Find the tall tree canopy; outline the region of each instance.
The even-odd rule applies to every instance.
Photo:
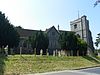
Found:
[[[80,57],[82,55],[86,55],[87,53],[87,43],[83,40],[79,38],[78,37],[77,45],[77,49],[79,53]]]
[[[95,44],[98,48],[100,44],[100,34],[99,32],[98,37],[96,37],[96,41]]]
[[[70,51],[70,54],[70,55],[74,55],[76,51],[77,47],[77,38],[75,34],[74,36],[74,32],[63,32],[60,36],[59,41],[61,45],[61,48],[65,50]],[[72,52],[73,50],[73,53],[71,53]]]
[[[7,44],[9,48],[12,48],[18,46],[19,40],[19,36],[17,32],[13,26],[9,21],[5,15],[5,14],[0,11],[0,48],[3,48],[7,46]]]
[[[46,54],[46,49],[48,48],[49,42],[48,38],[46,33],[42,33],[44,32],[40,30],[39,32],[34,33],[32,37],[29,37],[30,42],[33,49],[36,48],[37,50],[37,54],[41,54],[40,53],[41,48],[43,50],[43,54]]]
[[[74,32],[63,32],[60,36],[59,41],[61,45],[61,49],[63,49],[67,51],[68,55],[74,55],[72,56],[82,55],[86,55],[87,49],[87,45],[85,41],[76,36]]]
[[[95,4],[94,2],[94,7],[98,5],[99,2],[100,4],[100,0],[96,0]]]

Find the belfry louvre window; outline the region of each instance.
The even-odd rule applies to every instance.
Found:
[[[77,28],[77,24],[75,24],[74,27],[75,30]]]

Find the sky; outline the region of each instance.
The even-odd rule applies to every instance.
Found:
[[[0,11],[2,11],[7,16],[11,23],[15,26],[21,26],[26,29],[42,30],[46,30],[46,28],[51,28],[49,27],[55,26],[57,29],[58,23],[60,27],[60,30],[63,30],[70,31],[70,21],[72,21],[78,18],[78,10],[79,12],[79,16],[81,17],[82,15],[86,15],[88,20],[90,24],[89,24],[91,32],[92,32],[93,39],[94,43],[98,33],[100,33],[100,17],[99,13],[100,15],[99,9],[100,11],[100,4],[99,4],[95,7],[93,7],[95,2],[97,1],[95,0],[0,0]]]

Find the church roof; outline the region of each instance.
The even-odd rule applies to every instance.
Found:
[[[33,35],[33,33],[39,32],[41,30],[33,30],[20,28],[16,28],[17,31],[21,38],[22,37],[29,37]],[[55,29],[58,34],[65,32],[73,32],[71,31],[59,30],[58,30],[53,26],[48,29],[45,30],[47,31],[42,31],[46,33],[47,33],[51,31],[53,27]]]
[[[27,37],[32,36],[34,32],[38,32],[40,30],[32,30],[19,28],[16,28],[17,32],[19,33],[20,37]]]
[[[53,28],[59,33],[57,29],[53,26],[48,29],[46,29],[47,34],[49,31],[51,31],[52,27]]]

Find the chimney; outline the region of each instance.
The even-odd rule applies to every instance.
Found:
[[[58,25],[58,32],[59,30],[59,23]]]

